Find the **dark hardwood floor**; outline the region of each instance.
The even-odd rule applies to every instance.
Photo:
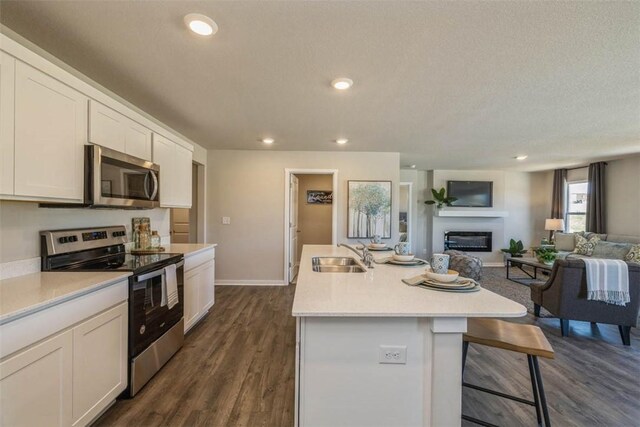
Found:
[[[134,399],[119,401],[96,422],[99,426],[293,426],[295,322],[290,313],[295,287],[216,287],[216,303],[212,313],[187,335],[184,347]],[[640,337],[636,329],[632,329],[632,347],[622,347],[616,326],[606,325],[593,326],[583,322],[571,322],[571,338],[561,338],[557,318],[536,319],[529,315],[516,321],[540,325],[556,351],[556,360],[540,360],[552,422],[556,426],[640,426]],[[519,354],[487,348],[471,344],[464,378],[469,382],[529,397],[530,387],[526,358]],[[465,389],[463,396],[463,412],[503,426],[535,426],[534,408]]]

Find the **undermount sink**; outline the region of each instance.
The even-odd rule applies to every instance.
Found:
[[[348,257],[312,257],[312,268],[314,272],[329,273],[362,273],[366,271],[354,258]]]

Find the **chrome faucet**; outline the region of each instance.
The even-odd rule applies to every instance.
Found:
[[[357,254],[360,257],[361,263],[362,261],[367,268],[374,268],[374,257],[367,248],[365,244],[359,241],[357,242],[363,246],[362,253],[352,246],[344,243],[340,243],[336,246],[340,247],[344,247],[348,249]]]

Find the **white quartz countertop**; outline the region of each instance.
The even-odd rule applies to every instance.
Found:
[[[128,278],[133,273],[129,272],[77,272],[39,272],[8,279],[0,280],[0,324],[6,323],[16,319],[94,291]]]
[[[217,244],[209,244],[197,243],[193,244],[185,243],[174,243],[172,244],[163,245],[166,253],[181,253],[187,256],[206,250],[213,248],[217,246]]]
[[[522,305],[485,289],[471,293],[444,292],[405,285],[400,279],[416,276],[424,272],[425,267],[408,267],[379,264],[365,273],[321,273],[312,271],[311,258],[315,256],[346,256],[358,259],[357,255],[345,248],[331,245],[305,245],[302,254],[292,311],[293,316],[301,317],[310,316],[326,317],[330,316],[353,317],[520,317],[526,315],[526,308]],[[376,258],[390,256],[390,252],[372,252]]]

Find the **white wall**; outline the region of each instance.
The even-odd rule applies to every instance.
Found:
[[[152,229],[157,230],[161,237],[167,237],[169,233],[169,209],[139,210],[91,209],[79,209],[39,208],[37,203],[0,201],[0,263],[31,258],[40,256],[40,247],[39,232],[44,230],[119,225],[126,225],[129,240],[131,236],[131,217],[150,217]]]
[[[511,238],[523,241],[525,247],[531,246],[535,241],[535,232],[537,220],[534,214],[539,190],[538,181],[532,173],[521,172],[452,170],[433,170],[432,186],[437,189],[444,188],[449,180],[480,181],[493,181],[493,208],[449,208],[464,210],[468,209],[505,211],[509,214],[506,218],[458,217],[435,217],[431,219],[433,225],[429,231],[433,252],[438,252],[444,250],[444,234],[448,231],[492,231],[492,252],[480,252],[472,254],[479,257],[486,263],[501,263],[502,257],[501,248],[508,247],[508,243]],[[432,215],[436,207],[430,207],[428,215]]]
[[[208,241],[219,244],[216,254],[216,276],[218,280],[241,281],[283,281],[284,251],[284,194],[285,190],[284,173],[285,168],[338,169],[338,187],[334,202],[338,204],[338,223],[337,234],[339,243],[346,241],[347,213],[347,180],[389,180],[393,182],[392,196],[392,217],[398,216],[399,153],[335,152],[300,152],[263,150],[255,151],[229,150],[209,150],[208,155]],[[392,221],[392,243],[397,242],[399,235],[397,221]],[[222,216],[231,217],[231,225],[221,225]]]
[[[630,156],[626,158],[607,162],[606,173],[607,201],[607,232],[610,234],[620,234],[640,236],[640,156]]]

